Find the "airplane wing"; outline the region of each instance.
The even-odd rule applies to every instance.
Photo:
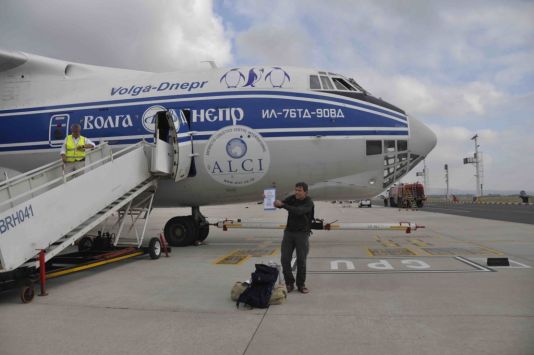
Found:
[[[9,70],[17,67],[24,64],[28,61],[28,57],[24,54],[20,52],[16,51],[11,51],[0,48],[0,72]]]

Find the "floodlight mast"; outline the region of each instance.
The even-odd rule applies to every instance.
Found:
[[[474,160],[476,172],[475,176],[476,178],[476,185],[477,197],[481,197],[483,194],[483,188],[481,182],[480,161],[481,161],[480,156],[478,149],[479,148],[478,139],[478,134],[475,134],[470,140],[474,140],[475,146]]]

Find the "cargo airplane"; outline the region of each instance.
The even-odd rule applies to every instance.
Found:
[[[105,141],[119,147],[154,138],[156,119],[164,112],[176,133],[177,169],[186,173],[177,178],[163,178],[159,180],[155,206],[192,206],[192,215],[174,217],[167,222],[164,229],[166,237],[172,245],[184,246],[206,238],[210,229],[198,206],[256,201],[265,188],[276,187],[278,194],[291,192],[295,182],[303,180],[310,184],[310,194],[317,200],[368,198],[379,194],[416,166],[436,145],[436,136],[426,125],[403,110],[373,95],[351,78],[332,72],[306,68],[271,65],[245,66],[164,73],[156,73],[95,66],[48,58],[22,52],[1,50],[0,55],[0,169],[11,175],[27,171],[59,158],[59,148],[73,123],[81,124],[83,135],[98,143]]]

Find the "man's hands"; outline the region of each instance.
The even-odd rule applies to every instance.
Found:
[[[66,164],[66,155],[62,154],[61,153],[61,158],[64,164],[65,162]]]
[[[274,203],[274,206],[278,208],[280,208],[284,205],[280,200],[276,200]]]

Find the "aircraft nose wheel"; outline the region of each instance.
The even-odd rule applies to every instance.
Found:
[[[199,232],[196,226],[196,224],[192,216],[179,216],[170,219],[166,224],[164,228],[164,234],[166,239],[171,246],[182,247],[191,245],[199,239]]]

